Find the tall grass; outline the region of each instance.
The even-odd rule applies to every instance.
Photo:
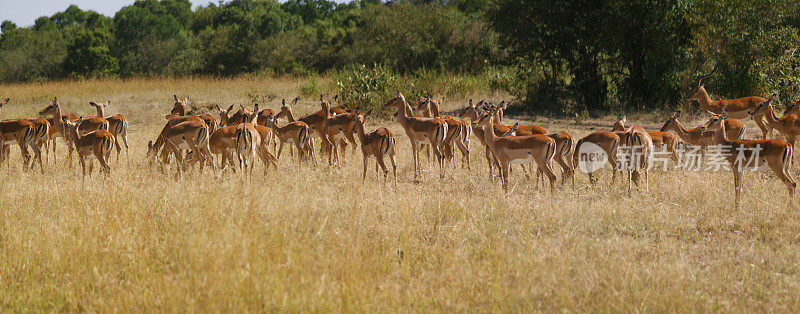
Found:
[[[244,182],[238,174],[226,173],[217,178],[193,171],[176,182],[173,168],[165,175],[149,167],[145,157],[146,142],[154,138],[171,106],[172,94],[187,95],[196,104],[249,102],[248,90],[270,90],[281,99],[295,96],[303,82],[289,79],[108,80],[1,86],[0,90],[13,100],[2,113],[2,118],[34,114],[55,94],[69,111],[90,115],[91,108],[82,104],[91,99],[112,99],[111,113],[122,112],[131,120],[131,159],[112,163],[112,178],[106,179],[98,174],[82,179],[79,168],[66,166],[63,143],[59,143],[58,160],[47,163],[44,174],[21,170],[18,151],[12,148],[12,162],[0,168],[3,178],[0,190],[0,305],[4,311],[372,311],[591,311],[620,312],[643,311],[792,311],[800,306],[800,241],[800,216],[796,207],[788,207],[785,189],[771,174],[747,173],[742,210],[733,210],[730,172],[654,172],[649,193],[636,191],[628,198],[622,183],[610,184],[607,170],[594,188],[583,174],[578,175],[576,188],[563,187],[553,196],[516,168],[512,175],[512,192],[503,194],[498,180],[489,180],[482,147],[472,139],[472,172],[448,165],[445,179],[439,180],[435,165],[424,160],[422,183],[414,184],[408,140],[395,120],[369,120],[367,129],[388,126],[397,137],[399,187],[395,188],[376,177],[371,163],[366,181],[361,183],[361,154],[348,152],[342,168],[292,163],[288,155],[281,156],[279,170],[262,175],[260,165],[252,179]],[[590,130],[562,123],[544,125],[582,136]],[[318,110],[316,101],[300,100],[298,114]],[[462,106],[459,101],[446,101],[446,111]]]

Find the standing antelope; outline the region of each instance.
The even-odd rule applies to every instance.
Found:
[[[644,176],[645,191],[649,191],[649,177],[648,172],[654,144],[649,134],[643,127],[637,126],[632,126],[620,138],[620,143],[625,147],[627,155],[623,166],[626,171],[628,186],[628,193],[631,194],[632,184],[633,182],[639,187],[642,175]]]
[[[521,126],[516,122],[509,132],[519,136],[538,134],[543,134],[553,139],[556,144],[556,153],[553,159],[562,167],[562,184],[564,184],[568,178],[571,178],[573,188],[574,186],[574,172],[575,166],[572,159],[574,140],[572,135],[563,131],[557,131],[546,133],[534,133],[529,130],[518,131]],[[538,185],[539,178],[543,176],[541,169],[537,169],[537,187]]]
[[[42,154],[42,146],[47,153],[48,149],[47,145],[49,138],[50,123],[46,119],[38,118],[28,118],[27,120],[33,123],[35,132],[34,133],[34,144],[36,147],[34,159],[39,162],[42,173],[43,173]]]
[[[461,164],[463,170],[466,161],[466,168],[470,170],[469,142],[472,131],[471,124],[459,118],[455,118],[449,115],[441,115],[439,109],[440,103],[427,97],[420,99],[415,109],[420,111],[422,117],[438,117],[447,123],[448,127],[448,133],[445,139],[445,144],[444,153],[447,159],[452,161],[454,154],[454,147],[458,148],[462,156]],[[425,149],[428,149],[427,144]]]
[[[574,151],[573,160],[573,165],[578,168],[581,157],[587,152],[582,152],[581,149],[584,144],[591,144],[602,149],[611,165],[612,165],[612,177],[611,184],[613,185],[616,179],[618,167],[617,154],[620,143],[620,137],[616,133],[608,131],[594,131],[577,141]],[[587,169],[587,173],[592,184],[594,185],[596,181],[593,176],[594,169]]]
[[[701,162],[705,160],[705,154],[707,146],[719,144],[714,142],[716,138],[713,131],[703,133],[700,126],[699,126],[687,131],[678,120],[682,111],[676,111],[664,124],[660,130],[662,132],[672,131],[685,142],[691,145],[695,145],[700,146],[701,158]],[[725,119],[724,121],[727,134],[725,135],[730,139],[737,139],[741,138],[745,131],[745,127],[742,121],[735,119]]]
[[[550,181],[551,194],[554,194],[556,177],[553,172],[552,167],[552,161],[556,151],[556,146],[555,141],[551,138],[541,134],[537,134],[524,136],[514,136],[498,137],[492,132],[484,132],[484,139],[498,161],[500,165],[502,182],[504,190],[508,191],[508,179],[510,164],[515,163],[521,164],[535,162],[539,168],[543,171]],[[490,111],[479,120],[478,124],[486,130],[492,125],[497,109],[493,109],[496,111]]]
[[[329,164],[332,164],[332,159],[334,159],[337,165],[341,166],[339,158],[339,150],[335,144],[345,140],[349,141],[353,146],[354,150],[357,147],[353,133],[355,126],[355,122],[358,112],[350,113],[345,112],[334,116],[329,116],[325,124],[323,132],[327,140],[326,144],[329,149],[328,153],[329,159]],[[344,150],[346,146],[342,146],[342,154],[344,154]],[[327,106],[327,103],[323,101],[323,106]]]
[[[261,138],[259,132],[254,128],[254,123],[256,123],[258,108],[258,104],[256,104],[253,111],[244,122],[237,125],[236,130],[236,142],[237,154],[239,162],[239,167],[243,175],[248,175],[252,178],[252,171],[254,167],[256,154],[261,144]],[[263,146],[261,149],[265,149]]]
[[[296,121],[290,122],[281,127],[277,125],[277,118],[270,121],[268,125],[272,130],[280,144],[279,149],[275,158],[279,159],[281,153],[284,145],[289,141],[293,142],[298,151],[298,159],[304,155],[304,152],[308,152],[311,156],[310,157],[316,164],[316,160],[313,156],[314,152],[313,149],[308,149],[310,140],[310,129],[308,125],[301,121]]]
[[[440,174],[441,179],[444,175],[444,157],[441,152],[447,132],[448,128],[447,124],[441,119],[437,118],[432,118],[416,117],[411,115],[411,109],[401,92],[396,97],[387,101],[383,107],[386,108],[395,107],[397,110],[398,121],[404,129],[411,143],[414,162],[415,180],[420,171],[420,162],[419,157],[420,143],[427,140],[430,144],[439,162]]]
[[[491,151],[488,147],[485,142],[484,130],[481,126],[474,125],[483,113],[483,110],[473,104],[472,98],[471,100],[470,98],[468,107],[458,116],[463,119],[469,119],[472,124],[471,126],[472,132],[479,141],[485,147],[485,157],[487,161],[489,170],[489,179],[493,178],[493,168],[497,167],[499,172],[500,166],[496,159],[492,156]],[[502,136],[510,131],[510,127],[497,123],[493,123],[492,128],[496,136]]]
[[[787,141],[792,147],[795,145],[796,139],[800,134],[800,118],[798,115],[792,114],[786,116],[778,117],[775,113],[771,104],[771,102],[777,94],[773,94],[769,99],[755,108],[750,114],[751,116],[762,115],[765,117],[769,126],[785,136]]]
[[[292,123],[297,121],[302,122],[309,128],[308,138],[309,137],[307,148],[305,143],[303,147],[305,149],[313,150],[313,143],[311,139],[314,137],[320,137],[322,141],[321,144],[321,151],[327,149],[325,146],[327,142],[325,139],[323,134],[324,124],[326,120],[326,115],[322,110],[309,114],[298,119],[295,119],[293,113],[293,107],[297,102],[298,98],[295,98],[290,104],[286,104],[285,100],[282,100],[282,106],[280,111],[277,115],[278,118],[282,116],[287,118],[288,122]],[[311,154],[311,155],[313,159],[313,154]],[[291,154],[291,147],[290,152]]]
[[[0,143],[0,163],[5,159],[9,159],[10,154],[8,151],[10,145],[16,142],[20,149],[23,159],[23,168],[27,168],[30,161],[30,155],[27,148],[31,147],[37,155],[41,154],[35,144],[35,127],[33,123],[26,119],[9,119],[0,121],[0,139],[3,143]],[[0,102],[0,109],[9,102],[10,98],[6,98]],[[31,162],[31,168],[33,167]]]
[[[79,119],[76,115],[75,119],[72,119],[73,114],[62,114],[60,105],[55,96],[50,105],[43,109],[39,113],[40,116],[51,115],[49,122],[51,123],[50,131],[51,137],[53,140],[53,151],[55,154],[55,137],[60,136],[64,141],[67,148],[69,165],[71,165],[73,148],[74,147],[71,142],[71,137],[67,134],[66,122],[75,122]],[[54,130],[57,135],[54,135]]]
[[[109,131],[101,129],[82,134],[79,132],[81,124],[86,120],[81,117],[76,123],[70,122],[66,122],[67,133],[76,153],[80,164],[82,168],[83,176],[86,176],[86,157],[92,154],[98,159],[101,167],[101,172],[108,176],[110,175],[110,168],[108,164],[112,147],[114,140],[114,136]],[[91,175],[93,168],[91,161],[90,163],[89,174]]]
[[[365,133],[364,125],[366,117],[371,113],[371,110],[363,115],[356,115],[355,127],[361,146],[363,157],[363,166],[362,181],[365,180],[369,157],[374,156],[378,165],[381,167],[384,173],[384,181],[389,174],[384,162],[384,157],[388,155],[392,165],[392,172],[394,179],[394,185],[397,186],[395,151],[395,138],[391,131],[382,127],[375,130],[369,133]]]
[[[727,110],[719,114],[707,112],[711,120],[701,127],[702,132],[715,131],[716,142],[726,147],[725,151],[731,152],[726,158],[734,175],[735,199],[735,206],[739,208],[744,168],[749,167],[756,168],[766,164],[787,186],[791,203],[796,185],[789,172],[793,150],[792,146],[782,140],[777,139],[761,140],[748,140],[742,139],[730,140],[726,137],[725,124],[721,123],[727,116]]]
[[[677,146],[679,141],[679,137],[664,130],[657,132],[648,132],[654,147],[658,147],[660,151],[669,152],[672,160],[678,160],[678,155]],[[618,136],[623,137],[626,132],[625,124],[627,120],[626,115],[619,115],[613,127],[612,132],[616,133]]]
[[[121,147],[119,143],[119,138],[121,138],[126,150],[126,159],[128,159],[129,153],[128,154],[127,131],[128,126],[127,119],[121,114],[117,114],[107,117],[105,115],[105,109],[110,103],[110,99],[104,103],[89,102],[90,105],[96,108],[98,117],[104,118],[109,122],[108,130],[114,137],[114,142],[117,154],[117,162],[119,162],[119,156],[121,153]]]
[[[756,96],[752,96],[734,99],[724,99],[712,101],[709,96],[703,85],[702,80],[707,77],[713,75],[717,68],[716,65],[711,72],[701,75],[697,80],[696,86],[692,92],[687,96],[688,100],[694,100],[698,101],[701,110],[719,114],[724,110],[727,111],[727,117],[745,121],[750,118],[749,112],[754,110],[756,106],[767,100]],[[763,114],[758,114],[752,117],[755,122],[761,130],[764,139],[771,135],[771,128],[765,124]]]

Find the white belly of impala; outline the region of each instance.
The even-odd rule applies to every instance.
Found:
[[[3,145],[10,145],[16,143],[16,140],[12,139],[13,140],[4,140],[2,141]]]
[[[527,154],[527,158],[521,159],[516,159],[509,162],[512,164],[528,164],[534,162],[534,160],[533,156],[529,153]]]

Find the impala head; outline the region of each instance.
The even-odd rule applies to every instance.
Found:
[[[486,112],[485,113],[481,112],[482,114],[481,118],[477,121],[477,125],[484,128],[484,130],[491,130],[490,126],[493,122],[494,116],[497,110],[497,108],[494,109]]]
[[[681,111],[676,111],[664,124],[660,130],[661,132],[665,132],[674,126],[672,125],[675,124],[677,120],[681,113]]]
[[[688,100],[700,100],[702,94],[707,94],[702,82],[703,79],[712,75],[716,72],[717,68],[716,63],[711,72],[706,73],[699,76],[692,90],[687,97]]]
[[[752,111],[748,111],[748,113],[751,118],[758,114],[773,110],[771,103],[771,101],[775,98],[777,94],[773,93],[767,100],[761,103],[755,107]]]
[[[259,105],[256,103],[254,106],[253,110],[250,112],[249,116],[246,117],[246,122],[248,122],[254,125],[257,124],[258,115],[259,109]]]
[[[799,114],[800,116],[800,100],[797,100],[791,104],[784,110],[783,114],[784,116],[792,114]]]
[[[705,124],[701,126],[701,133],[712,131],[716,131],[722,127],[722,123],[727,116],[727,111],[723,109],[722,113],[718,114],[708,111],[706,112],[709,117],[709,121]]]
[[[56,97],[54,97],[52,103],[48,106],[40,111],[38,115],[56,114],[60,109],[60,105],[58,102]]]
[[[228,124],[229,116],[229,112],[233,111],[234,105],[230,105],[227,109],[222,109],[217,105],[215,106],[219,113],[221,125],[226,125]]]
[[[293,104],[287,104],[285,100],[286,99],[282,99],[282,103],[280,111],[279,111],[275,117],[276,119],[282,117],[282,116],[287,117],[291,114]],[[296,97],[293,103],[296,103],[297,99]]]
[[[110,100],[109,100],[103,103],[97,103],[90,101],[89,104],[97,110],[99,116],[103,117],[104,115],[104,108],[110,104]]]
[[[183,98],[183,99],[177,97],[177,95],[173,95],[175,101],[172,111],[171,109],[171,114],[178,115],[185,115],[185,109],[189,101],[189,97],[188,96]]]
[[[400,106],[404,106],[406,103],[405,97],[401,94],[403,93],[398,92],[396,97],[393,98],[389,100],[384,103],[383,108],[389,108],[393,107],[398,108],[403,108]]]

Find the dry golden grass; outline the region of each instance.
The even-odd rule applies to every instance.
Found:
[[[426,171],[420,184],[413,184],[409,142],[396,121],[369,121],[368,130],[385,125],[397,134],[399,187],[393,188],[374,176],[374,160],[365,183],[360,180],[361,157],[348,151],[343,168],[293,164],[286,155],[281,158],[279,170],[262,175],[260,162],[252,180],[244,183],[238,174],[226,173],[216,180],[209,171],[201,175],[194,170],[176,182],[172,168],[166,176],[145,161],[146,142],[156,137],[174,94],[187,95],[197,104],[250,103],[248,93],[293,98],[302,82],[274,79],[186,80],[156,79],[123,81],[113,80],[0,86],[1,96],[13,98],[1,117],[33,115],[56,94],[69,112],[94,113],[87,101],[111,99],[110,113],[124,113],[130,120],[131,161],[112,162],[113,176],[109,180],[96,173],[82,181],[79,167],[66,167],[63,142],[59,141],[58,161],[46,164],[46,174],[21,170],[18,150],[12,149],[12,164],[1,166],[0,205],[0,307],[5,311],[346,311],[555,311],[769,311],[790,312],[800,308],[800,219],[797,206],[789,207],[784,187],[769,173],[747,173],[742,210],[733,210],[731,172],[653,172],[649,194],[638,190],[629,198],[621,182],[609,187],[609,172],[605,170],[597,187],[589,186],[586,175],[578,174],[576,189],[562,188],[553,196],[518,171],[512,172],[512,192],[504,194],[497,179],[489,181],[482,147],[472,139],[472,172],[449,166],[442,181],[432,163],[424,163]],[[549,126],[581,136],[589,131],[573,126]],[[311,100],[302,103],[302,113],[317,109]],[[278,101],[262,102],[275,110]],[[462,106],[448,100],[449,110]]]

